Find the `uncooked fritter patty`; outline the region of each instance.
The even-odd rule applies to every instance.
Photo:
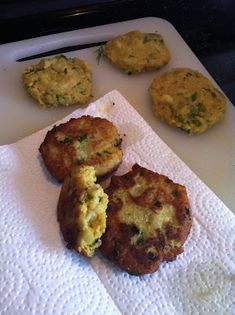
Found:
[[[190,134],[197,133],[202,133],[215,124],[223,117],[226,110],[226,100],[223,94],[205,77],[197,71],[187,68],[175,68],[156,76],[151,85],[150,92],[152,101],[152,105],[154,113],[157,117],[169,124],[180,128],[186,131]]]
[[[51,175],[59,181],[63,181],[66,175],[70,172],[74,165],[87,165],[94,166],[97,178],[101,178],[110,174],[118,168],[122,160],[122,151],[120,147],[122,140],[115,126],[110,121],[97,117],[87,116],[83,116],[77,119],[73,118],[67,122],[54,127],[52,130],[48,131],[44,140],[39,149],[46,166]]]
[[[88,102],[91,98],[92,80],[92,75],[88,65],[85,61],[77,58],[68,58],[63,55],[59,55],[49,59],[42,59],[38,64],[27,67],[24,72],[22,77],[24,86],[32,98],[36,100],[41,107],[56,107],[59,105],[67,106],[75,103],[84,104]]]
[[[129,74],[139,73],[151,70],[157,69],[168,63],[170,59],[170,54],[167,48],[161,35],[156,33],[143,33],[139,31],[133,31],[126,34],[119,36],[113,40],[107,42],[105,46],[105,54],[111,61],[114,64]]]
[[[192,220],[189,201],[187,195],[186,188],[180,184],[174,183],[167,177],[144,168],[136,164],[131,171],[122,176],[113,176],[110,185],[105,191],[109,197],[109,202],[107,212],[107,226],[106,231],[102,238],[102,244],[100,248],[103,255],[126,271],[131,274],[140,275],[151,273],[157,270],[161,262],[174,260],[178,254],[182,253],[183,249],[183,245],[190,231]]]

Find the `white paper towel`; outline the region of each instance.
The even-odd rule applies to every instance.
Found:
[[[85,109],[80,109],[61,120],[65,122],[72,117],[78,117],[85,114],[107,118],[115,124],[123,138],[124,161],[117,173],[125,173],[135,163],[168,176],[173,180],[187,187],[193,214],[193,226],[189,237],[185,245],[185,251],[174,262],[162,264],[157,273],[140,277],[131,276],[111,264],[98,253],[93,258],[88,260],[77,254],[66,249],[61,237],[56,217],[56,208],[61,186],[48,175],[40,156],[38,149],[49,127],[14,144],[0,147],[0,246],[1,250],[0,271],[0,315],[21,314],[70,314],[127,314],[158,314],[162,315],[197,314],[235,314],[235,216],[226,207],[169,148],[151,129],[140,116],[117,91],[112,91],[99,100],[91,104]]]

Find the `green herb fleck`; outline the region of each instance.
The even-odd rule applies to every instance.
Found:
[[[92,200],[93,198],[94,197],[90,194],[87,194],[86,200],[87,199],[88,200]]]
[[[155,254],[151,251],[149,251],[148,253],[147,251],[147,256],[150,260],[155,261],[157,258]]]
[[[96,58],[98,64],[99,64],[101,60],[105,55],[105,47],[106,46],[102,45],[100,46],[99,47],[99,48],[95,50]]]
[[[71,143],[72,139],[68,137],[63,138],[65,139],[59,141],[60,144],[67,144]]]
[[[61,94],[62,95],[56,94],[56,98],[59,103],[64,103],[65,99],[66,99],[65,95]]]
[[[37,68],[33,66],[29,66],[24,72],[25,74],[34,73],[38,72],[40,70],[38,69]]]
[[[192,132],[191,128],[185,128],[181,127],[181,129],[185,131],[190,135],[192,134]]]
[[[85,135],[81,135],[77,137],[77,139],[79,142],[83,142],[88,139],[88,137],[85,133]]]
[[[64,59],[67,60],[67,57],[65,55],[61,54],[59,57]]]
[[[201,124],[200,120],[195,119],[191,121],[193,122],[192,123],[196,126],[198,127],[202,125],[202,122]]]
[[[198,110],[201,112],[206,112],[206,108],[204,104],[201,102],[199,102],[197,106],[198,106]]]
[[[190,110],[190,114],[191,118],[194,118],[198,113],[198,108],[195,106],[191,106]]]
[[[178,248],[181,246],[181,242],[177,240],[172,240],[172,243],[173,247]]]
[[[178,190],[174,190],[173,189],[172,194],[174,197],[178,197],[180,194]]]
[[[79,73],[80,72],[80,68],[78,67],[73,67],[72,69]]]
[[[67,74],[68,72],[67,68],[64,68],[64,74]]]
[[[160,201],[156,200],[154,200],[154,204],[153,202],[154,207],[159,208],[161,208],[162,205]]]
[[[79,198],[78,201],[79,205],[83,205],[83,200],[82,202]]]
[[[191,100],[194,101],[195,101],[197,97],[197,93],[195,91],[195,93],[191,95]]]
[[[105,150],[104,149],[103,153],[109,155],[111,154],[109,151]]]
[[[179,115],[176,117],[177,119],[180,123],[184,123],[184,119],[182,115]]]
[[[142,231],[141,230],[136,241],[137,246],[138,245],[142,245],[144,242],[144,236]]]
[[[184,208],[185,212],[185,217],[189,220],[191,220],[191,209],[187,207]]]
[[[66,58],[73,63],[75,62],[75,58],[72,57],[68,57],[70,58]]]
[[[101,151],[103,152],[97,152],[96,155],[98,156],[102,156],[106,154],[106,155],[110,155],[112,153],[106,150]]]
[[[111,143],[112,146],[118,146],[120,144],[121,140],[117,138],[115,138]]]
[[[213,98],[216,98],[217,96],[215,92],[211,91],[211,94]]]
[[[52,94],[48,92],[46,92],[42,95],[47,96],[52,96]]]
[[[76,163],[77,165],[81,165],[84,161],[84,159],[76,159]]]
[[[160,37],[156,34],[152,33],[148,33],[147,36],[146,34],[143,40],[143,42],[144,44],[149,42],[151,41],[155,41],[155,43],[158,39]]]
[[[191,72],[187,72],[186,75],[186,77],[192,76],[192,73]]]

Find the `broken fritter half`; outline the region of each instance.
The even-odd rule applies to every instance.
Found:
[[[189,234],[192,223],[192,218],[190,209],[190,205],[185,187],[179,184],[175,183],[167,177],[154,172],[135,164],[130,172],[122,176],[113,176],[110,185],[105,191],[109,197],[109,202],[107,212],[107,226],[105,234],[102,237],[101,253],[107,258],[124,270],[131,274],[138,275],[142,275],[155,272],[159,267],[161,262],[175,260],[177,255],[183,252],[183,245]]]
[[[92,257],[96,249],[102,244],[100,239],[106,228],[106,210],[108,202],[108,197],[100,185],[96,183],[95,169],[91,166],[76,166],[66,178],[62,186],[59,200],[57,213],[61,231],[68,248],[73,249],[85,256]]]
[[[63,181],[67,174],[69,174],[72,169],[75,165],[83,165],[94,166],[97,178],[100,179],[106,177],[114,172],[121,163],[123,154],[122,155],[121,144],[122,140],[116,128],[113,123],[103,118],[88,116],[82,116],[79,118],[73,118],[67,122],[53,127],[53,129],[48,131],[44,140],[39,149],[42,155],[43,160],[50,174],[59,181]]]

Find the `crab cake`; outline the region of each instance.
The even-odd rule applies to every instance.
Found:
[[[119,36],[113,40],[107,42],[105,46],[105,55],[109,58],[111,62],[129,74],[141,73],[147,71],[157,69],[163,66],[169,62],[170,58],[170,54],[167,48],[161,35],[156,33],[143,33],[139,31],[133,31],[126,34]]]
[[[180,128],[186,131],[190,134],[198,133],[202,133],[215,124],[223,117],[226,110],[226,100],[224,96],[207,78],[197,71],[187,68],[176,68],[170,70],[155,77],[151,85],[150,92],[152,101],[152,105],[154,113],[157,117],[169,124]]]
[[[65,241],[68,242],[67,247],[75,250],[88,257],[92,256],[97,248],[101,245],[100,236],[104,233],[106,226],[106,210],[108,202],[108,197],[100,185],[95,183],[96,179],[94,167],[89,166],[75,166],[70,174],[66,177],[61,190],[58,206],[58,220],[60,224],[61,231]]]
[[[158,269],[161,262],[174,260],[178,254],[183,253],[183,245],[190,231],[192,220],[189,201],[187,195],[186,188],[179,184],[173,182],[167,177],[154,172],[135,164],[130,172],[122,176],[113,176],[110,185],[106,191],[109,197],[109,202],[107,212],[107,226],[105,234],[102,237],[102,244],[100,248],[103,255],[119,266],[130,274],[141,275],[154,272]]]
[[[45,164],[50,174],[59,181],[63,181],[66,175],[70,172],[74,165],[87,165],[94,166],[97,178],[99,178],[107,176],[116,170],[122,161],[121,138],[115,126],[110,121],[97,117],[87,116],[83,116],[79,118],[73,118],[67,122],[53,127],[53,129],[48,131],[44,140],[39,149]]]
[[[88,65],[85,61],[77,58],[66,58],[63,54],[49,59],[42,59],[38,64],[27,67],[24,72],[22,77],[24,86],[32,98],[36,100],[40,107],[56,107],[60,105],[68,106],[75,103],[84,104],[88,102],[91,97],[92,83],[92,75]]]

